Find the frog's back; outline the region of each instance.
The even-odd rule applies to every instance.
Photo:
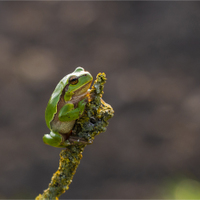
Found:
[[[54,116],[57,112],[57,105],[59,101],[63,90],[67,84],[68,75],[64,77],[57,85],[49,100],[47,107],[46,106],[45,117],[46,123],[49,129],[50,128],[51,130],[50,124],[54,117]]]

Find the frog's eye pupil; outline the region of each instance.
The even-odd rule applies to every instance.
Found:
[[[78,83],[78,78],[76,77],[71,77],[69,80],[70,84],[74,85]]]

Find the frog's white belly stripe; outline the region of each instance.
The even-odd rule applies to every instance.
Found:
[[[53,131],[58,132],[64,134],[65,134],[69,133],[72,129],[75,123],[75,119],[74,121],[60,122],[62,121],[55,121],[53,120],[51,124],[51,127]]]

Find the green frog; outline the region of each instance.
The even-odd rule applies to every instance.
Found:
[[[71,132],[76,120],[80,118],[83,113],[88,100],[89,93],[89,89],[93,79],[92,75],[87,71],[86,71],[81,67],[76,67],[75,71],[63,77],[57,85],[51,96],[45,111],[45,118],[47,126],[50,130],[50,134],[44,134],[43,139],[44,143],[56,147],[65,147],[70,145]],[[76,141],[79,141],[78,137]],[[74,141],[74,136],[73,139]]]

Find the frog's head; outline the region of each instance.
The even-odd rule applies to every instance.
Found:
[[[74,72],[73,72],[67,76],[67,83],[65,89],[65,93],[64,97],[65,101],[67,101],[71,99],[73,97],[77,97],[86,94],[88,90],[89,89],[93,79],[92,75],[87,71],[83,70],[85,69],[81,67],[77,67]]]

